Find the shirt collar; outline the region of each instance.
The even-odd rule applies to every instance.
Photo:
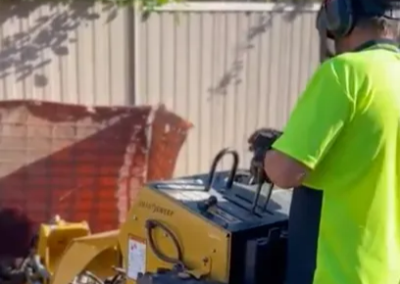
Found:
[[[395,52],[400,52],[399,45],[399,43],[393,40],[387,39],[380,39],[376,40],[371,40],[364,43],[354,49],[355,52],[362,51],[370,49],[384,49]]]

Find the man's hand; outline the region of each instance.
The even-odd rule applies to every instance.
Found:
[[[269,128],[261,128],[252,133],[252,135],[248,138],[249,148],[250,151],[254,151],[259,148],[265,148],[270,149],[272,145],[282,134],[282,132],[275,129]]]
[[[251,174],[258,179],[257,183],[263,182],[265,181],[270,183],[269,177],[265,174],[264,165],[264,161],[266,152],[271,149],[273,143],[278,139],[282,132],[274,129],[268,128],[263,128],[256,131],[250,136],[248,140],[249,146],[249,150],[253,152],[253,157],[251,161],[250,170]]]

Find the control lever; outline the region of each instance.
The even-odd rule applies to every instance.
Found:
[[[251,209],[251,213],[254,214],[257,206],[258,205],[258,201],[261,193],[262,187],[264,183],[264,181],[262,177],[263,176],[262,169],[257,169],[256,177],[257,187],[255,195],[253,201]]]
[[[216,197],[211,195],[208,199],[202,202],[197,203],[197,206],[199,210],[203,213],[208,211],[209,208],[217,204],[218,202],[218,201]]]
[[[233,159],[233,162],[230,171],[228,180],[226,183],[226,189],[231,189],[233,184],[236,173],[238,168],[239,160],[239,156],[238,152],[234,150],[229,148],[224,148],[226,149],[223,149],[216,155],[214,159],[210,170],[209,175],[204,191],[209,191],[214,181],[214,178],[218,164],[223,157],[228,154],[232,155]]]
[[[267,195],[266,196],[265,201],[262,208],[262,211],[267,211],[267,207],[269,202],[271,198],[272,193],[274,186],[274,185],[272,182],[269,186]]]
[[[257,187],[256,192],[254,197],[253,202],[251,209],[251,213],[254,214],[257,206],[258,204],[259,198],[261,194],[262,188],[265,182],[263,179],[263,172],[262,174],[263,169],[257,169],[256,179],[257,185]],[[263,211],[266,211],[268,203],[269,203],[271,197],[274,184],[271,183],[269,187],[268,192],[267,194],[263,205],[262,208]]]

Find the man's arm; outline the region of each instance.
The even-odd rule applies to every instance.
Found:
[[[348,82],[348,78],[350,70],[345,62],[334,59],[322,64],[316,72],[302,95],[297,103],[283,132],[283,134],[272,146],[273,150],[266,152],[264,163],[264,168],[268,176],[273,183],[282,188],[291,188],[301,185],[308,173],[316,168],[318,164],[324,157],[339,135],[344,126],[351,118],[354,111],[354,98],[352,94],[354,89]]]

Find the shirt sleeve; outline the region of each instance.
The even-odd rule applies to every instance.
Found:
[[[313,76],[297,103],[291,115],[282,135],[273,145],[273,149],[280,151],[305,165],[313,170],[324,157],[340,134],[343,128],[349,120],[354,110],[353,105],[353,100],[350,94],[350,88],[348,82],[349,71],[343,62],[336,62],[332,60],[328,60],[320,66]]]

